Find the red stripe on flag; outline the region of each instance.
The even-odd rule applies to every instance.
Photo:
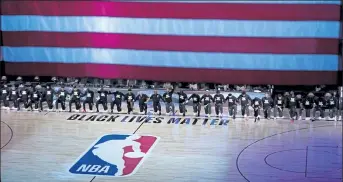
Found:
[[[6,73],[11,75],[33,76],[31,75],[43,76],[81,77],[93,77],[114,79],[115,78],[135,79],[142,80],[171,81],[176,82],[209,82],[216,83],[239,84],[253,84],[257,85],[262,84],[287,85],[307,85],[330,84],[337,84],[337,78],[338,72],[334,71],[330,72],[320,71],[315,71],[311,72],[305,71],[262,71],[232,70],[206,69],[171,68],[153,67],[129,66],[105,64],[74,64],[52,63],[12,63],[6,62]]]
[[[29,46],[52,47],[78,47],[101,48],[126,49],[147,50],[172,51],[207,52],[220,52],[243,53],[263,53],[286,54],[338,54],[338,39],[302,38],[264,38],[242,37],[214,37],[192,36],[175,36],[153,35],[121,34],[91,33],[78,33],[50,32],[3,32],[3,37],[4,46]]]
[[[240,4],[232,3],[174,3],[152,2],[115,2],[93,1],[4,1],[2,3],[2,15],[35,15],[58,16],[99,16],[122,17],[153,18],[205,19],[221,19],[244,20],[291,20],[295,21],[300,20],[323,20],[338,21],[340,16],[340,6],[329,4],[252,4],[244,3]]]

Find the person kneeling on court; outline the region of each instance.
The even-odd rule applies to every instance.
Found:
[[[273,104],[273,100],[268,92],[267,94],[266,92],[265,97],[262,98],[262,102],[263,108],[264,118],[266,119],[270,119],[271,117],[271,111]]]
[[[40,102],[42,97],[41,93],[39,91],[36,86],[33,86],[33,91],[31,96],[31,100],[30,105],[32,110],[32,104],[34,104],[34,110],[38,110],[39,104],[42,102]]]
[[[309,93],[304,99],[303,102],[303,106],[305,110],[305,120],[310,120],[311,114],[311,110],[313,109],[314,103],[314,95],[313,93]]]
[[[224,97],[220,92],[220,90],[217,90],[217,93],[215,94],[213,99],[215,103],[215,110],[217,118],[219,114],[220,118],[221,117],[223,113],[223,103],[225,102],[225,98]]]
[[[337,111],[338,100],[335,93],[335,91],[333,94],[327,93],[326,100],[325,98],[326,102],[327,108],[329,111],[329,116],[330,120],[333,120],[337,121],[338,119],[337,115],[336,117]]]
[[[61,85],[61,88],[58,90],[57,95],[57,100],[55,102],[55,106],[57,111],[59,111],[58,108],[58,104],[60,103],[62,108],[60,111],[63,111],[65,110],[65,104],[67,93],[64,89],[64,85]]]
[[[213,97],[209,94],[209,90],[206,90],[206,93],[201,97],[200,101],[202,102],[203,99],[204,101],[204,107],[205,113],[207,117],[210,117],[212,108],[211,107],[211,102],[213,102]]]
[[[252,104],[251,104],[254,110],[254,114],[255,120],[256,123],[256,119],[259,120],[260,120],[260,109],[262,105],[261,99],[260,99],[256,97],[252,100]]]
[[[80,103],[80,99],[81,91],[79,89],[78,90],[74,84],[73,89],[73,90],[71,94],[72,95],[70,100],[69,103],[69,112],[73,111],[72,110],[72,104],[75,103],[75,107],[77,111],[79,111],[81,106]]]
[[[23,102],[25,110],[26,108],[27,110],[29,106],[30,96],[30,91],[29,89],[24,87],[19,87],[21,88],[20,93],[20,97],[18,101],[18,110],[20,110],[20,103]]]
[[[142,115],[143,111],[146,116],[147,112],[147,102],[149,98],[146,94],[144,94],[138,93],[137,97],[134,99],[139,101],[139,106],[140,112]]]
[[[17,111],[18,107],[19,91],[17,90],[15,85],[14,84],[11,88],[10,97],[10,101],[14,102],[13,103],[13,107],[10,109],[16,109]]]
[[[226,98],[227,102],[228,100],[228,116],[233,118],[234,119],[236,118],[237,110],[237,105],[238,101],[237,98],[230,93],[229,93],[227,97]]]
[[[239,95],[237,99],[239,102],[241,106],[241,113],[244,118],[248,118],[249,116],[249,103],[251,100],[250,96],[247,93],[246,95],[246,91],[243,90],[241,94]]]
[[[174,92],[174,88],[172,87],[170,88],[168,88],[166,92],[163,95],[163,100],[165,103],[166,111],[166,115],[173,115],[175,114],[175,108],[172,98],[172,96]],[[171,111],[171,114],[170,113]]]
[[[288,104],[290,117],[292,120],[296,119],[296,118],[298,114],[296,108],[297,103],[297,99],[293,91],[291,91],[289,96],[287,98],[287,102]]]
[[[194,116],[198,116],[198,117],[200,116],[201,108],[201,98],[198,94],[194,93],[189,97],[187,103],[190,100],[192,100],[193,104],[192,102],[193,108],[193,114]]]
[[[84,101],[83,102],[83,111],[86,112],[86,104],[90,105],[89,106],[89,110],[92,111],[93,107],[94,96],[94,92],[88,88],[85,88],[85,90],[84,94],[81,95],[81,97],[86,97]]]
[[[128,115],[129,113],[130,115],[133,110],[134,109],[135,95],[133,94],[131,89],[128,89],[128,93],[125,95],[125,99],[127,102]]]
[[[96,103],[96,108],[98,113],[99,111],[99,104],[102,104],[104,110],[107,111],[107,99],[108,91],[105,91],[102,86],[101,89],[98,91],[99,95],[97,102]]]
[[[187,99],[187,94],[184,93],[182,89],[181,91],[177,93],[179,97],[179,107],[180,113],[182,113],[184,117],[187,111],[186,106],[187,102],[188,104]]]
[[[49,86],[51,85],[47,85],[46,88],[47,89],[43,92],[42,96],[43,95],[40,105],[41,104],[42,106],[43,102],[47,102],[48,107],[48,111],[52,111],[53,107],[53,106],[54,90]]]
[[[9,89],[7,85],[8,84],[4,84],[1,89],[1,95],[0,102],[2,102],[2,105],[0,105],[4,108],[9,109]]]
[[[315,107],[313,108],[312,121],[316,120],[317,119],[316,116],[316,112],[319,111],[320,113],[320,118],[318,119],[324,119],[324,117],[326,106],[325,98],[323,97],[315,97],[314,99]]]
[[[154,90],[154,94],[151,95],[148,101],[151,100],[152,100],[153,104],[154,113],[157,114],[157,111],[160,116],[161,114],[161,106],[160,101],[162,98],[163,97],[159,94],[158,94],[157,90]]]
[[[109,93],[114,95],[113,96],[111,104],[111,113],[113,113],[114,107],[115,104],[117,108],[117,112],[119,112],[119,114],[122,110],[121,106],[123,99],[124,101],[125,96],[122,92],[118,91],[114,91],[114,92]]]

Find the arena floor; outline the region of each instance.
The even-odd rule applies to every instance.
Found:
[[[342,121],[296,121],[292,124],[288,119],[270,120],[261,120],[255,123],[253,119],[248,120],[239,118],[234,121],[227,118],[217,119],[213,117],[207,120],[201,118],[174,116],[144,116],[102,113],[34,112],[18,112],[1,110],[1,182],[56,182],[61,181],[84,182],[107,182],[111,181],[148,182],[177,182],[181,181],[208,182],[228,181],[243,182],[247,181],[256,182],[277,182],[281,181],[318,182],[342,182]],[[156,136],[156,140],[149,144],[140,141],[142,152],[146,154],[138,163],[125,157],[125,166],[134,170],[124,177],[106,176],[107,168],[101,170],[94,170],[82,168],[83,175],[70,172],[71,168],[83,159],[84,164],[95,164],[99,159],[92,159],[82,158],[83,154],[101,137],[110,134],[136,134],[142,136]],[[104,155],[110,156],[119,156],[118,152],[113,152],[106,150]],[[147,151],[143,152],[143,148],[149,147]]]

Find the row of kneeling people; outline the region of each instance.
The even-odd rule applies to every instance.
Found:
[[[100,104],[106,110],[108,110],[108,97],[112,94],[112,100],[110,103],[110,110],[112,113],[115,107],[118,112],[122,112],[122,102],[126,100],[128,115],[134,110],[134,102],[138,100],[139,111],[146,114],[148,109],[147,103],[151,101],[155,113],[161,114],[161,102],[165,103],[167,114],[175,114],[175,107],[173,101],[173,93],[178,95],[179,110],[184,116],[187,111],[186,105],[191,101],[194,115],[200,116],[201,108],[204,107],[205,115],[210,116],[213,104],[216,116],[223,116],[223,104],[228,103],[228,115],[236,119],[237,105],[241,105],[241,112],[243,117],[249,117],[249,107],[253,107],[254,117],[260,118],[261,111],[266,119],[275,118],[283,118],[284,109],[287,108],[292,119],[302,119],[302,113],[305,112],[305,119],[314,119],[317,111],[320,111],[320,117],[324,118],[325,109],[329,111],[329,117],[338,120],[342,119],[343,100],[339,98],[335,92],[331,94],[329,93],[322,97],[315,96],[311,93],[304,97],[300,95],[295,95],[292,91],[289,95],[283,96],[281,94],[277,95],[273,98],[268,93],[262,98],[252,98],[243,91],[238,97],[228,93],[226,97],[218,91],[213,96],[208,92],[201,96],[195,93],[189,96],[182,91],[174,93],[174,89],[170,88],[161,96],[156,89],[151,96],[140,94],[135,95],[129,88],[128,93],[124,94],[119,91],[109,91],[102,88],[97,91],[98,95],[94,101],[95,93],[90,89],[86,88],[82,91],[74,86],[71,91],[66,91],[63,85],[57,92],[48,85],[43,90],[36,87],[20,85],[19,87],[13,86],[10,89],[7,85],[3,85],[1,89],[1,100],[5,108],[8,108],[12,101],[15,109],[20,110],[20,104],[23,103],[25,109],[30,109],[43,110],[43,103],[47,102],[49,112],[55,107],[58,111],[59,104],[64,111],[66,108],[66,101],[69,100],[69,111],[72,112],[72,104],[74,104],[77,110],[81,110],[86,112],[86,104],[89,110],[93,110],[94,104],[98,113]],[[271,114],[273,111],[273,117]]]

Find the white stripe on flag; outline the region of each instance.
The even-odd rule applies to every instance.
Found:
[[[2,16],[1,27],[2,31],[40,31],[63,32],[88,32],[111,33],[153,34],[164,35],[177,35],[200,36],[212,36],[267,37],[299,37],[322,38],[338,38],[340,23],[333,21],[268,21],[218,20],[166,19],[129,18],[103,17],[87,17],[83,16],[79,17],[37,16]]]
[[[246,54],[224,53],[207,53],[185,52],[155,51],[142,51],[134,50],[112,49],[86,48],[64,48],[24,47],[3,47],[4,59],[9,62],[40,62],[63,63],[76,63],[117,64],[142,66],[165,67],[204,68],[225,69],[260,70],[288,70],[321,71],[338,71],[338,55],[300,55],[262,54]]]

